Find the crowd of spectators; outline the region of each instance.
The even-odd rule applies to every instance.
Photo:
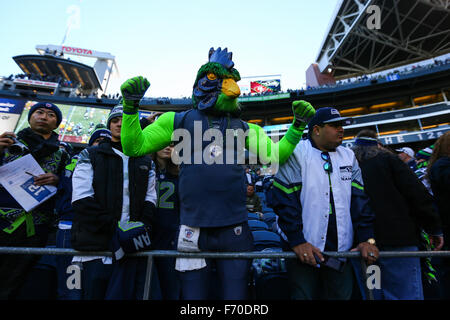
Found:
[[[241,97],[259,97],[283,94],[288,93],[298,93],[302,91],[312,91],[325,88],[335,88],[348,85],[369,82],[375,80],[379,80],[396,79],[396,76],[400,75],[404,75],[425,70],[429,70],[439,66],[450,64],[450,57],[443,60],[435,59],[434,62],[424,65],[419,64],[401,69],[394,69],[387,73],[370,75],[363,75],[355,78],[351,78],[343,80],[339,80],[334,84],[326,84],[319,86],[306,86],[305,88],[295,89],[291,89],[276,91],[267,91],[259,93],[243,93]],[[15,78],[53,82],[58,83],[61,87],[70,88],[76,88],[78,83],[63,79],[61,76],[55,75],[23,74],[11,75],[3,79],[5,80],[14,80]],[[156,104],[172,104],[172,98],[166,97],[158,97],[154,98],[143,98],[145,99],[156,100]],[[120,93],[113,94],[102,94],[100,98],[120,100]],[[77,97],[83,98],[98,97],[97,93],[86,94],[82,93],[77,93]],[[176,100],[190,100],[190,97],[183,97]]]
[[[393,150],[381,145],[374,132],[361,131],[353,150],[342,147],[338,141],[333,147],[329,147],[330,132],[320,138],[328,130],[343,131],[341,123],[334,125],[320,115],[331,108],[324,108],[312,122],[308,136],[300,142],[300,148],[278,172],[263,173],[267,168],[243,166],[242,171],[247,183],[246,196],[249,224],[253,228],[261,228],[264,221],[264,230],[279,235],[280,249],[294,250],[300,259],[287,261],[287,268],[280,272],[288,273],[293,299],[355,298],[352,282],[357,282],[361,287],[358,299],[366,299],[363,281],[358,273],[361,266],[337,262],[339,274],[324,264],[320,272],[315,266],[323,257],[321,251],[350,250],[352,242],[349,237],[345,248],[338,247],[338,234],[332,231],[342,208],[351,204],[341,200],[339,188],[331,189],[327,182],[334,170],[340,172],[342,184],[352,184],[352,210],[358,210],[351,218],[356,229],[365,230],[371,208],[378,220],[373,233],[356,233],[362,256],[373,264],[380,253],[373,243],[366,244],[363,239],[374,237],[380,250],[397,251],[437,250],[449,248],[444,239],[448,239],[448,204],[450,133],[445,134],[429,147],[416,151],[408,147]],[[58,187],[58,196],[49,205],[54,205],[58,216],[51,215],[49,210],[38,211],[45,219],[33,215],[36,230],[30,231],[29,220],[17,225],[15,232],[1,235],[2,246],[20,242],[26,246],[53,246],[83,250],[109,250],[108,239],[118,231],[121,237],[128,226],[124,219],[116,231],[105,228],[106,217],[99,214],[122,208],[120,190],[112,189],[108,179],[120,176],[117,161],[152,168],[145,176],[126,176],[130,179],[141,179],[138,185],[144,187],[139,211],[130,211],[138,221],[144,221],[155,229],[152,234],[153,247],[162,250],[175,250],[179,219],[178,214],[179,200],[176,195],[179,169],[171,160],[173,145],[153,154],[154,168],[147,157],[133,159],[123,156],[120,140],[121,106],[114,108],[108,118],[107,128],[102,126],[96,127],[89,142],[89,147],[97,145],[96,149],[84,149],[79,155],[66,143],[58,143],[51,132],[61,121],[60,111],[54,104],[39,103],[30,110],[30,127],[17,135],[42,162],[57,161],[55,168],[42,176],[43,184],[51,183]],[[1,298],[79,299],[142,299],[145,266],[142,260],[123,259],[120,245],[114,250],[114,258],[77,256],[70,260],[62,256],[53,261],[45,255],[41,259],[14,255],[0,263],[3,272]],[[448,298],[450,265],[444,259],[416,258],[380,258],[376,263],[382,268],[382,288],[376,292],[375,299],[433,299]],[[177,300],[182,296],[180,286],[184,279],[173,269],[176,259],[157,259],[151,295],[155,299]],[[329,224],[325,239],[307,231],[318,217],[307,216],[311,201],[317,202],[320,192],[308,199],[303,199],[299,193],[315,184],[329,191],[324,202]],[[10,206],[15,202],[8,198],[5,189],[0,190],[1,223],[4,228],[20,218],[20,212]],[[82,265],[83,290],[67,290],[67,266]],[[18,157],[9,152],[9,132],[0,135],[1,165],[12,161]],[[53,119],[44,133],[36,127],[35,117],[42,117],[43,112]],[[337,287],[317,288],[321,277],[332,278]],[[158,114],[140,120],[142,129],[152,123]],[[126,284],[125,278],[136,274],[133,287]],[[99,207],[93,202],[92,193],[104,200]],[[316,172],[315,178],[306,180],[302,175],[310,171]],[[317,158],[317,163],[305,160],[311,152]],[[305,230],[301,239],[295,234],[299,228]],[[45,152],[34,150],[36,142],[39,148],[46,147]],[[352,166],[344,167],[340,164],[352,160]],[[324,174],[326,184],[322,186],[319,177]],[[416,232],[420,228],[425,237],[421,239]],[[94,186],[85,183],[88,174]],[[118,192],[117,196],[105,196],[111,192]],[[13,264],[15,273],[7,272]],[[326,247],[319,250],[321,240]],[[429,239],[422,249],[423,239]],[[130,198],[132,210],[135,200]],[[306,165],[310,167],[305,171],[301,167]],[[64,155],[54,158],[53,153]],[[337,207],[333,205],[336,201],[341,201]],[[59,272],[50,273],[53,267]],[[340,161],[336,153],[342,153]],[[124,186],[122,180],[116,185]]]
[[[78,83],[70,81],[67,80],[58,75],[49,75],[45,74],[41,75],[39,74],[29,73],[27,74],[20,74],[14,75],[12,74],[6,78],[4,79],[7,80],[12,81],[15,79],[33,80],[40,81],[50,82],[59,84],[61,87],[70,88],[76,88],[78,85]]]
[[[47,256],[31,258],[27,255],[8,256],[0,260],[0,299],[22,299],[33,295],[47,298],[95,300],[114,299],[143,299],[147,260],[127,254],[142,250],[163,249],[184,252],[236,252],[244,257],[230,259],[212,258],[195,258],[157,259],[155,277],[159,281],[150,294],[155,298],[196,300],[212,298],[247,300],[253,260],[244,259],[247,252],[265,249],[294,252],[296,258],[286,260],[284,271],[290,299],[352,299],[358,291],[364,300],[366,283],[358,275],[361,267],[350,259],[330,256],[329,252],[359,251],[362,264],[376,264],[382,271],[376,299],[422,299],[431,297],[424,290],[426,281],[442,288],[448,279],[448,267],[430,258],[384,259],[379,251],[446,250],[447,225],[448,159],[450,152],[447,133],[436,141],[424,179],[420,180],[416,171],[427,165],[415,160],[414,150],[403,148],[393,152],[381,144],[374,132],[359,132],[353,150],[342,146],[345,126],[352,124],[353,119],[342,117],[337,109],[329,107],[316,110],[306,101],[293,101],[294,120],[285,137],[277,145],[264,133],[261,127],[247,123],[228,110],[217,116],[217,109],[203,110],[201,103],[189,111],[154,114],[146,119],[139,119],[138,104],[151,84],[144,77],[134,77],[121,86],[123,100],[110,111],[105,128],[95,127],[88,146],[76,155],[68,144],[59,142],[55,130],[62,121],[62,113],[55,104],[42,102],[32,106],[28,114],[29,127],[16,133],[5,132],[0,135],[0,165],[9,164],[31,154],[46,173],[42,174],[23,172],[34,192],[36,186],[53,185],[57,191],[51,201],[44,201],[32,211],[22,209],[20,197],[11,197],[5,183],[0,190],[0,245],[5,246],[59,246],[79,250],[70,262],[56,263]],[[212,144],[202,143],[202,162],[196,163],[195,156],[200,154],[195,141],[189,145],[191,153],[177,166],[171,158],[188,152],[174,148],[173,137],[175,130],[182,129],[195,139],[199,136],[194,124],[200,122],[208,125],[201,129],[201,138],[210,128],[233,128],[234,135],[225,135],[225,139],[237,139],[240,131],[251,130],[246,141],[247,154],[263,147],[270,149],[272,155],[258,155],[260,161],[266,159],[278,169],[267,177],[258,166],[253,170],[234,158],[244,149],[236,145],[223,149],[223,140]],[[71,285],[69,267],[81,271],[81,285]],[[193,97],[203,97],[204,82],[201,78],[195,87]],[[232,164],[209,160],[225,154],[234,156]],[[208,76],[217,89],[216,99],[221,92],[222,83]],[[47,266],[40,276],[30,276],[41,265]],[[253,133],[258,131],[257,147],[252,149]],[[65,294],[53,287],[51,283],[62,283]],[[88,252],[109,252],[113,255],[83,255]],[[250,223],[252,217],[265,222],[267,229],[261,224]],[[61,238],[70,238],[70,244],[57,241]],[[237,90],[231,94],[237,100]]]
[[[242,96],[245,97],[257,97],[266,96],[282,94],[286,93],[291,92],[290,90],[286,91],[287,92],[283,91],[279,90],[281,91],[266,91],[258,93],[243,93]]]
[[[365,74],[361,76],[354,78],[350,78],[343,80],[339,80],[334,84],[326,84],[319,86],[306,86],[305,88],[292,90],[297,92],[302,90],[306,91],[311,90],[315,90],[325,88],[334,88],[351,84],[355,84],[373,81],[374,80],[383,80],[396,79],[396,76],[411,74],[412,73],[426,70],[430,70],[437,67],[449,64],[450,62],[450,58],[447,58],[444,60],[435,59],[434,62],[424,65],[419,64],[407,67],[400,69],[396,69],[386,72],[370,75]]]
[[[326,84],[318,86],[307,86],[303,88],[297,89],[291,89],[276,91],[266,91],[259,93],[251,92],[253,93],[244,93],[240,96],[245,97],[259,97],[283,94],[288,93],[297,93],[301,91],[313,91],[318,89],[329,88],[336,88],[347,85],[351,84],[355,84],[369,82],[375,80],[395,80],[400,75],[404,75],[425,70],[429,70],[439,66],[446,65],[450,63],[450,58],[447,58],[444,60],[435,59],[433,63],[431,63],[424,65],[419,64],[408,67],[401,69],[394,69],[387,73],[371,75],[363,75],[358,77],[335,81],[337,82],[333,84]]]

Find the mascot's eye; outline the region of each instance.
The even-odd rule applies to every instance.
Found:
[[[216,80],[217,78],[217,76],[213,73],[208,73],[207,76],[208,79],[211,80]]]

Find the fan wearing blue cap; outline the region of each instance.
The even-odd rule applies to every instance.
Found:
[[[300,141],[286,163],[282,164],[267,195],[268,205],[273,208],[279,218],[277,224],[282,233],[286,247],[294,251],[298,259],[287,261],[288,276],[291,280],[291,298],[308,300],[323,299],[351,299],[353,285],[352,266],[344,259],[335,259],[324,254],[324,252],[348,251],[354,247],[354,243],[358,244],[356,248],[368,264],[374,263],[379,254],[375,243],[373,225],[374,216],[368,205],[368,197],[364,193],[361,171],[353,151],[341,146],[344,135],[343,126],[352,124],[352,118],[341,117],[338,109],[327,107],[318,109],[308,124],[308,138]],[[321,288],[321,284],[327,282],[327,289]]]
[[[329,151],[334,151],[342,143],[344,135],[343,125],[344,126],[353,124],[353,118],[342,117],[337,109],[329,107],[325,107],[317,110],[315,115],[308,124],[308,135],[316,140],[317,139],[318,144],[322,145]]]

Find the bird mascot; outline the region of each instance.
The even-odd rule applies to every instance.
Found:
[[[220,48],[210,49],[207,63],[199,68],[192,93],[193,108],[183,112],[166,112],[143,130],[139,124],[138,105],[151,83],[142,76],[132,78],[124,82],[121,87],[123,110],[121,141],[124,153],[129,156],[140,156],[161,150],[176,140],[177,157],[180,166],[179,183],[180,217],[178,244],[178,251],[191,252],[207,251],[224,252],[247,252],[253,250],[253,238],[247,222],[248,214],[246,207],[246,182],[241,154],[246,150],[257,156],[259,161],[274,164],[283,164],[291,154],[300,140],[307,123],[315,115],[315,110],[310,103],[301,100],[292,102],[293,121],[283,138],[277,143],[273,142],[258,125],[245,122],[239,118],[241,109],[238,99],[240,92],[237,82],[241,79],[239,73],[234,67],[232,53]],[[238,300],[247,298],[251,259],[209,259],[177,258],[175,267],[180,273],[183,299],[207,299],[212,298]],[[218,280],[218,287],[210,288]]]

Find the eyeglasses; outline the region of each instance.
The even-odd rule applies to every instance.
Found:
[[[325,162],[323,166],[324,170],[328,173],[331,173],[332,171],[332,166],[331,159],[328,153],[326,152],[322,152],[321,155],[321,157]]]

